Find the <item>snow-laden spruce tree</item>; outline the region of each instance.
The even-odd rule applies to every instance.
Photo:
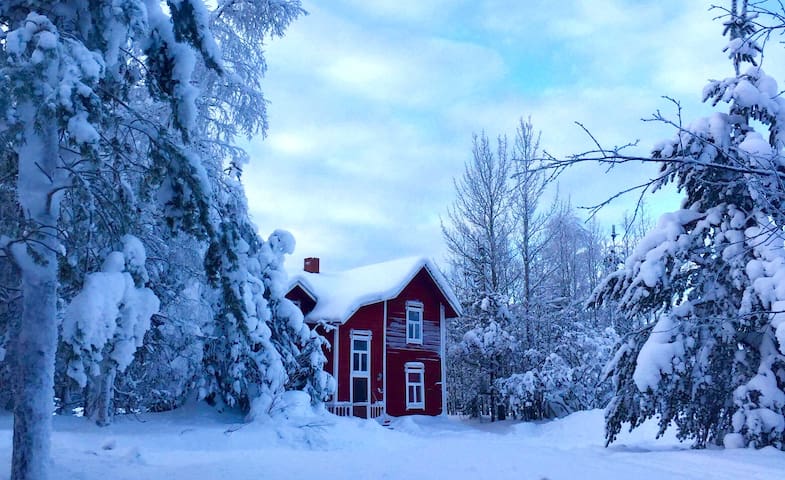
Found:
[[[205,343],[204,368],[206,374],[200,383],[200,396],[217,405],[237,406],[247,412],[253,407],[252,418],[266,413],[285,389],[303,389],[309,391],[315,401],[322,401],[330,378],[321,371],[324,359],[321,348],[323,340],[302,323],[302,314],[284,297],[287,280],[283,267],[284,255],[292,253],[294,241],[287,232],[275,231],[266,242],[259,238],[248,216],[247,202],[240,180],[243,166],[248,160],[247,153],[235,145],[235,137],[266,133],[266,102],[261,91],[261,80],[266,67],[264,56],[264,39],[268,36],[281,36],[288,25],[303,12],[298,0],[282,1],[236,2],[219,2],[210,15],[210,28],[222,48],[222,68],[226,73],[220,76],[206,64],[199,67],[204,74],[199,83],[203,93],[199,100],[198,128],[200,149],[208,153],[215,210],[217,242],[207,252],[206,264],[209,278],[216,290],[213,300],[214,317],[207,329],[210,339]]]
[[[187,275],[187,279],[155,283],[150,288],[215,294],[219,313],[238,293],[225,287],[235,279],[221,278],[239,269],[221,249],[229,231],[248,225],[247,210],[231,211],[233,194],[244,203],[242,188],[226,187],[222,177],[229,171],[238,171],[246,155],[232,143],[235,135],[263,132],[267,123],[259,84],[264,68],[263,37],[280,34],[302,11],[298,0],[217,1],[210,12],[202,0],[37,1],[14,0],[0,4],[3,40],[0,44],[0,103],[4,120],[0,125],[0,144],[4,145],[2,186],[4,215],[0,234],[3,274],[18,275],[5,285],[21,284],[20,321],[6,322],[8,355],[5,364],[27,383],[16,382],[13,478],[45,478],[48,450],[57,295],[62,292],[66,303],[78,293],[125,233],[132,233],[145,243],[193,244],[191,239],[180,243],[176,232],[185,232],[199,239],[196,250],[212,252],[202,272]],[[209,281],[211,288],[192,288],[202,277]],[[238,220],[235,226],[223,220],[234,215]],[[218,51],[214,31],[226,53]],[[6,209],[5,197],[17,199]],[[274,344],[266,354],[275,356]],[[66,286],[57,293],[59,280]],[[18,308],[15,297],[8,305]],[[171,291],[160,298],[172,299]]]
[[[311,394],[314,403],[323,401],[331,391],[331,379],[322,369],[326,359],[322,351],[324,339],[309,328],[303,321],[302,313],[286,297],[287,275],[284,269],[284,256],[292,253],[295,245],[294,238],[287,231],[277,230],[265,241],[260,239],[248,216],[246,200],[240,183],[224,177],[222,186],[232,193],[223,197],[224,203],[220,209],[222,220],[219,226],[220,242],[212,245],[206,256],[207,267],[218,287],[214,305],[215,315],[205,332],[210,340],[205,341],[204,378],[200,383],[199,397],[217,406],[237,407],[249,414],[249,419],[257,419],[269,413],[286,389],[301,389]]]
[[[283,267],[284,255],[293,253],[294,247],[294,240],[288,232],[278,230],[273,233],[261,247],[258,257],[260,269],[259,273],[265,286],[265,297],[272,313],[271,330],[271,339],[281,357],[287,376],[286,390],[300,390],[309,394],[313,404],[324,402],[335,390],[335,382],[331,375],[323,370],[327,359],[324,353],[328,344],[327,340],[306,324],[301,309],[285,297],[288,285],[287,274]]]
[[[0,107],[4,120],[0,127],[1,144],[9,146],[13,176],[3,176],[4,185],[15,192],[18,202],[18,226],[0,233],[3,255],[14,262],[21,279],[21,314],[11,331],[9,363],[19,381],[14,384],[14,434],[11,478],[16,479],[47,479],[52,406],[53,368],[57,334],[58,255],[63,253],[61,237],[68,234],[68,224],[62,220],[61,201],[67,190],[87,189],[108,172],[121,172],[127,167],[157,175],[135,177],[167,186],[160,197],[166,203],[172,226],[193,231],[208,231],[209,187],[199,155],[190,145],[197,91],[190,83],[196,56],[202,56],[215,69],[219,69],[217,49],[205,24],[206,12],[202,1],[184,0],[168,3],[168,15],[157,0],[96,1],[74,0],[53,1],[15,0],[0,3],[0,19],[4,37],[0,45]],[[168,105],[169,114],[162,121],[131,112],[130,96],[141,93],[144,86],[150,101]],[[124,152],[114,140],[123,135],[144,137],[145,151]],[[117,108],[125,108],[134,125],[117,123]]]
[[[220,243],[212,245],[207,254],[208,271],[214,274],[220,292],[213,307],[216,313],[211,327],[207,332],[209,339],[205,346],[204,364],[206,377],[200,388],[199,397],[207,399],[211,404],[242,408],[247,412],[253,399],[263,396],[271,401],[283,387],[286,381],[286,375],[280,356],[271,341],[271,312],[267,300],[264,296],[265,287],[260,275],[261,267],[257,258],[261,243],[247,217],[244,206],[244,199],[234,197],[233,201],[241,203],[225,210],[220,229]]]
[[[755,17],[747,12],[747,1],[733,1],[724,29],[729,38],[726,48],[735,69],[735,76],[707,84],[703,98],[714,105],[729,104],[728,109],[697,120],[654,149],[651,158],[663,160],[664,183],[675,183],[684,195],[682,209],[662,216],[656,228],[643,239],[627,260],[625,268],[609,276],[595,294],[595,304],[616,299],[627,317],[648,319],[648,325],[624,338],[609,368],[616,392],[606,411],[606,437],[610,444],[627,421],[633,429],[652,416],[658,417],[661,432],[675,424],[680,438],[693,440],[696,447],[723,443],[727,446],[773,446],[785,450],[785,246],[783,203],[785,162],[781,154],[784,139],[785,105],[776,83],[755,62],[760,49],[754,40],[756,30]]]

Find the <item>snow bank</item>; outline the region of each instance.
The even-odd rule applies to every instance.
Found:
[[[683,480],[735,480],[741,478],[781,478],[785,467],[785,456],[774,450],[691,450],[670,435],[655,441],[657,422],[649,421],[631,433],[623,433],[612,448],[603,448],[603,411],[580,412],[558,420],[538,423],[494,422],[438,417],[410,417],[393,420],[393,430],[381,427],[377,422],[325,414],[306,423],[280,419],[267,424],[244,424],[236,414],[220,414],[202,403],[171,412],[141,415],[142,422],[132,417],[119,417],[114,425],[102,429],[75,417],[56,417],[53,447],[54,466],[58,480],[137,480],[162,480],[227,478],[231,480],[328,478],[332,479],[375,478],[391,480],[421,478],[494,479],[600,480],[630,478],[638,480],[678,479]],[[0,414],[0,460],[10,460],[12,423],[10,415]]]

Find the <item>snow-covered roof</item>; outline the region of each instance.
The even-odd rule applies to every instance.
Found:
[[[342,323],[349,319],[357,310],[363,306],[397,297],[409,282],[424,268],[426,269],[454,311],[460,314],[460,304],[441,273],[432,260],[422,257],[409,257],[360,267],[340,272],[331,272],[311,273],[302,271],[290,272],[290,290],[298,285],[316,300],[316,306],[305,318],[314,321],[338,322]]]

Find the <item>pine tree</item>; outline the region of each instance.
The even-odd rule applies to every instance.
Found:
[[[221,65],[226,74],[219,75],[205,63],[200,84],[203,93],[199,102],[198,124],[200,149],[210,158],[211,184],[214,198],[217,240],[207,251],[208,277],[217,293],[213,301],[216,314],[209,328],[213,333],[211,341],[207,342],[203,359],[206,376],[201,382],[200,396],[219,405],[237,406],[247,412],[256,401],[255,414],[267,410],[289,384],[297,369],[294,360],[311,341],[291,342],[289,325],[298,325],[286,307],[287,303],[280,292],[286,283],[283,267],[283,255],[290,253],[294,243],[287,232],[276,232],[266,242],[261,240],[249,218],[246,199],[241,180],[243,166],[248,160],[248,153],[234,145],[238,136],[252,137],[267,130],[266,102],[261,90],[261,80],[265,70],[264,42],[267,37],[281,36],[288,25],[303,13],[299,0],[248,2],[218,2],[210,17],[209,27],[222,47]],[[298,339],[306,333],[298,328],[293,337]]]
[[[680,438],[693,440],[695,447],[724,442],[726,446],[747,445],[785,447],[785,330],[781,316],[785,270],[782,201],[785,197],[781,151],[785,138],[780,127],[785,120],[785,101],[779,95],[777,84],[755,63],[760,48],[755,42],[755,16],[748,13],[746,0],[739,5],[733,0],[724,33],[730,37],[726,49],[733,64],[736,76],[708,83],[703,98],[716,106],[722,102],[729,103],[728,111],[697,120],[654,149],[652,159],[662,160],[663,183],[674,183],[685,194],[681,210],[662,216],[658,225],[631,254],[624,269],[609,276],[593,297],[596,305],[616,299],[628,319],[644,319],[647,325],[624,338],[609,368],[616,394],[606,412],[606,441],[613,442],[625,421],[633,428],[651,416],[659,416],[660,434],[673,422]],[[754,130],[753,120],[769,130],[766,138]]]

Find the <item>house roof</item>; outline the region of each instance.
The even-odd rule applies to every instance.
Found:
[[[339,272],[310,273],[302,271],[290,272],[289,292],[298,284],[309,295],[316,300],[316,307],[306,316],[306,320],[344,323],[358,310],[363,306],[395,298],[424,267],[455,312],[460,314],[460,304],[445,279],[436,266],[430,259],[422,257],[409,257],[365,266]]]

